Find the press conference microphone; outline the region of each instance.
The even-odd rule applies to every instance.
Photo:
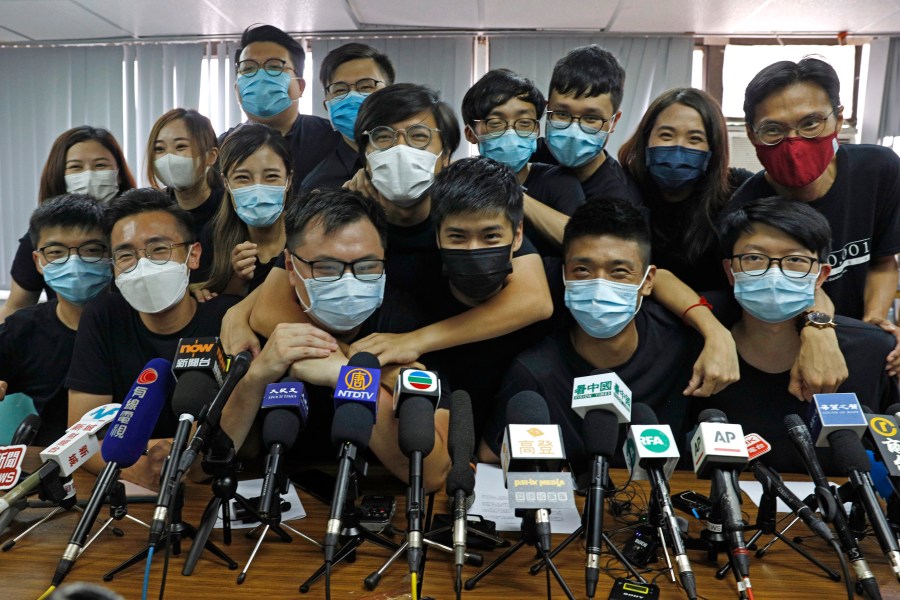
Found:
[[[722,411],[714,409],[705,409],[700,414],[698,428],[691,442],[695,474],[702,479],[711,478],[711,498],[714,508],[722,519],[722,524],[731,552],[735,572],[740,575],[739,590],[751,595],[749,580],[749,556],[743,536],[743,520],[741,508],[741,494],[737,481],[738,475],[749,460],[741,425],[727,423],[728,419]]]
[[[291,449],[295,443],[300,431],[305,429],[308,417],[308,400],[303,382],[291,377],[285,377],[277,383],[267,385],[260,410],[265,414],[262,431],[263,446],[268,449],[264,478],[260,494],[259,513],[264,518],[271,516],[273,503],[281,487],[280,477],[283,469],[281,465],[283,454]]]
[[[171,371],[171,362],[157,357],[147,363],[124,400],[103,441],[101,453],[107,464],[95,482],[91,496],[66,548],[54,574],[51,586],[58,586],[69,572],[82,550],[86,539],[97,517],[112,484],[117,480],[120,470],[134,465],[146,451],[150,439],[164,404],[172,392],[173,378]]]
[[[178,468],[178,478],[188,470],[196,459],[200,452],[207,450],[213,437],[221,433],[219,422],[224,407],[235,387],[248,371],[252,357],[248,351],[242,351],[233,357],[221,386],[207,408],[198,420],[199,424],[187,448],[182,455]]]
[[[446,481],[446,492],[452,498],[453,510],[453,538],[454,558],[457,571],[456,591],[460,592],[461,572],[465,559],[465,552],[467,544],[467,520],[468,498],[474,498],[475,478],[475,448],[476,444],[474,426],[474,420],[470,396],[466,391],[458,390],[451,394],[448,436],[448,449],[451,459],[451,468]]]
[[[847,517],[842,503],[837,500],[815,453],[811,433],[799,415],[792,414],[785,417],[784,421],[788,434],[816,487],[815,496],[820,510],[826,522],[831,522],[841,546],[854,568],[857,578],[865,593],[871,599],[880,600],[881,596],[877,582],[864,557],[856,539],[852,534],[847,523]]]
[[[586,559],[585,572],[586,594],[589,599],[594,597],[599,579],[599,556],[601,551],[603,528],[603,487],[607,477],[610,458],[615,451],[618,439],[618,418],[614,413],[601,409],[595,409],[587,412],[583,420],[582,436],[586,452],[592,459],[592,471],[586,507]]]
[[[327,566],[332,563],[341,532],[341,518],[346,500],[348,483],[359,453],[368,447],[377,415],[378,397],[380,382],[380,364],[375,356],[367,352],[359,352],[350,358],[347,365],[341,368],[334,394],[334,415],[332,425],[332,443],[339,447],[339,465],[324,543],[325,562]]]
[[[39,431],[41,424],[41,419],[39,415],[31,413],[24,417],[18,426],[13,435],[9,445],[21,445],[30,446]]]
[[[669,487],[667,482],[680,456],[669,425],[659,425],[657,415],[649,406],[636,402],[632,406],[631,419],[632,423],[626,444],[626,458],[632,479],[649,479],[652,492],[662,513],[664,523],[672,543],[681,582],[689,599],[696,600],[697,596],[695,577],[685,549],[671,500]],[[628,458],[629,452],[633,454],[633,459]]]
[[[432,406],[436,406],[441,394],[440,380],[436,372],[411,368],[402,368],[399,373],[394,387],[393,406],[395,416],[399,417],[400,408],[405,401],[411,398],[428,398]]]
[[[412,397],[401,404],[398,428],[398,440],[401,451],[409,460],[409,483],[407,503],[407,513],[408,523],[407,538],[408,542],[407,555],[410,573],[418,573],[420,569],[423,547],[422,537],[424,510],[423,460],[432,452],[434,445],[434,409],[429,399],[422,397]]]
[[[160,489],[149,533],[149,546],[156,546],[164,531],[170,502],[180,482],[177,473],[177,468],[194,421],[204,408],[215,396],[219,386],[213,375],[197,371],[188,371],[179,375],[172,397],[172,410],[178,416],[178,424],[170,452],[162,472]]]
[[[832,447],[835,463],[842,473],[846,474],[859,499],[862,503],[883,553],[888,560],[896,577],[900,580],[900,548],[874,493],[872,481],[869,472],[871,468],[868,457],[860,441],[852,431],[840,430],[829,434],[828,439]]]

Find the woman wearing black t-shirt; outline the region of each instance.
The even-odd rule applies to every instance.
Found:
[[[193,109],[176,108],[169,111],[158,119],[151,130],[146,151],[146,175],[151,187],[164,190],[176,200],[179,206],[189,212],[194,220],[192,231],[195,241],[200,241],[202,250],[199,268],[191,272],[191,282],[203,282],[208,278],[213,259],[211,223],[223,196],[222,178],[215,165],[218,158],[218,144],[215,132],[208,118]],[[201,294],[200,301],[208,299],[209,293]]]
[[[127,190],[135,187],[135,181],[127,165],[121,148],[111,133],[105,129],[85,125],[73,128],[63,133],[54,141],[40,178],[38,205],[42,204],[47,199],[67,193],[87,194],[105,202]],[[55,296],[36,269],[33,257],[34,250],[28,232],[21,238],[11,269],[12,281],[9,298],[0,310],[0,322],[17,310],[37,303],[43,289],[51,299]]]
[[[653,101],[644,115],[635,133],[619,150],[619,160],[641,189],[643,197],[650,211],[654,265],[671,271],[694,290],[700,291],[727,288],[728,284],[722,268],[715,227],[720,212],[733,192],[751,173],[743,169],[729,168],[729,154],[726,124],[718,103],[705,92],[692,88],[676,88],[666,92]]]

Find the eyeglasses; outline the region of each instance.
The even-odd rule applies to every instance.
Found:
[[[732,260],[738,259],[742,271],[750,276],[761,276],[769,270],[773,262],[777,262],[780,270],[787,278],[801,278],[810,273],[813,266],[819,260],[807,256],[799,255],[791,255],[780,257],[770,257],[766,255],[757,253],[745,253],[731,256]]]
[[[765,145],[776,145],[784,139],[789,131],[796,131],[799,136],[808,139],[816,138],[824,131],[828,118],[838,110],[842,110],[843,107],[838,107],[824,116],[816,115],[810,115],[801,120],[793,127],[786,127],[778,123],[768,123],[753,130],[760,141]]]
[[[261,65],[256,60],[250,59],[243,60],[237,63],[236,68],[237,74],[246,77],[251,77],[255,76],[261,67],[269,75],[275,78],[287,70],[297,73],[294,69],[288,66],[286,60],[275,58],[269,58]]]
[[[142,252],[146,258],[155,264],[164,264],[170,260],[173,248],[184,246],[190,246],[192,242],[169,243],[165,242],[155,242],[143,248],[133,249],[121,249],[113,252],[113,264],[119,271],[124,273],[132,271],[137,265],[139,261],[139,256]]]
[[[575,121],[577,121],[581,130],[586,133],[591,134],[597,133],[612,119],[607,119],[594,115],[585,115],[578,118],[570,113],[562,111],[548,111],[546,112],[548,125],[556,129],[566,129]]]
[[[333,282],[339,280],[347,269],[349,268],[354,278],[363,281],[375,281],[381,278],[384,274],[385,261],[378,259],[364,259],[351,262],[346,262],[334,260],[321,260],[307,261],[291,251],[293,257],[310,267],[313,279],[322,282]]]
[[[375,148],[383,150],[393,147],[396,143],[398,134],[403,133],[408,146],[419,149],[424,149],[431,144],[433,133],[441,131],[438,129],[433,129],[421,124],[417,124],[404,129],[400,129],[396,130],[388,126],[379,126],[362,133],[368,136],[370,142]]]
[[[500,118],[494,117],[483,120],[473,120],[477,123],[483,123],[485,131],[483,135],[490,137],[498,137],[504,134],[510,127],[510,122]],[[527,138],[536,132],[538,125],[538,120],[529,118],[522,118],[516,120],[511,123],[511,128],[520,137]]]
[[[361,94],[371,94],[378,88],[378,84],[383,83],[382,81],[371,78],[358,79],[355,84],[344,82],[335,82],[325,87],[325,93],[333,99],[338,99],[345,96],[353,89]]]
[[[59,264],[63,264],[67,262],[74,251],[84,262],[95,263],[107,259],[108,249],[106,245],[98,242],[88,242],[76,247],[69,247],[58,244],[50,244],[38,249],[48,263]]]

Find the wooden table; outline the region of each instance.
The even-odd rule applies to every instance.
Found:
[[[242,586],[236,583],[237,574],[205,551],[192,577],[180,575],[189,542],[180,556],[171,559],[165,598],[325,598],[323,583],[319,582],[305,595],[299,594],[298,587],[322,562],[322,552],[302,540],[282,544],[273,536],[263,545]],[[7,600],[35,600],[46,588],[79,516],[70,512],[46,523],[8,552],[0,553],[0,598]],[[842,583],[835,583],[780,541],[761,560],[751,556],[751,579],[756,599],[820,600],[847,597]],[[367,542],[360,549],[355,563],[336,566],[332,576],[332,597],[377,600],[405,597],[409,590],[405,557],[392,566],[375,592],[366,591],[362,580],[379,567],[390,553]],[[126,534],[120,538],[106,532],[80,557],[65,582],[84,581],[102,583],[102,574],[147,544],[147,530],[127,519],[117,524]],[[463,598],[544,598],[546,582],[543,575],[529,576],[528,567],[533,563],[534,551],[525,547],[471,591],[463,591]],[[453,565],[451,556],[430,550],[422,595],[441,599],[453,598]],[[737,598],[733,576],[717,581],[714,567],[706,562],[704,552],[688,551],[702,596],[712,600]],[[584,554],[580,543],[573,543],[555,560],[575,596],[584,599]],[[860,543],[882,587],[883,598],[900,598],[900,589],[874,539],[869,537]],[[300,491],[308,517],[292,525],[321,541],[329,508]],[[105,584],[128,599],[140,598],[144,562]],[[211,493],[207,485],[188,485],[184,520],[196,525]],[[709,490],[708,482],[696,480],[691,472],[676,472],[670,485],[675,492],[690,489],[706,494]],[[231,547],[222,547],[243,568],[254,542],[236,530]],[[4,542],[46,513],[43,509],[23,510],[2,538]],[[812,553],[837,571],[838,559],[816,538],[803,542]],[[657,579],[662,598],[685,598],[683,593],[663,575]],[[164,556],[154,556],[150,596],[157,599]],[[74,478],[81,497],[86,499],[94,478],[79,471]],[[394,523],[402,529],[405,522],[402,485],[395,483],[398,507]],[[130,514],[149,522],[153,506],[144,504],[130,506]],[[607,599],[613,579],[602,574],[596,598]],[[745,497],[744,510],[754,522],[756,507]],[[603,521],[606,531],[617,528],[614,518],[607,512]],[[802,522],[792,530],[795,534],[809,534]],[[485,552],[485,564],[497,557],[500,551]],[[612,472],[615,482],[627,480],[627,474]],[[221,544],[221,530],[214,530],[211,540]],[[473,576],[478,569],[466,566],[464,578]],[[378,492],[362,480],[363,493]],[[553,598],[564,597],[554,581]],[[616,537],[621,548],[628,532]],[[696,536],[699,524],[692,520],[692,535]],[[446,505],[444,497],[435,504],[440,508]],[[554,534],[554,544],[565,538]],[[605,553],[600,565],[608,561]]]

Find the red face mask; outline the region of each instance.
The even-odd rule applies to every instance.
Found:
[[[827,136],[809,139],[801,137],[785,137],[780,143],[770,146],[755,143],[757,157],[775,182],[790,188],[800,188],[810,184],[823,174],[827,168],[837,149],[837,131]]]

